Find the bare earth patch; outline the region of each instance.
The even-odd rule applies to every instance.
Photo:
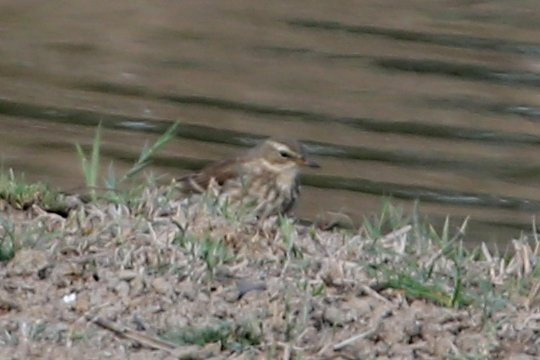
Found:
[[[21,211],[0,203],[0,237],[6,258],[0,265],[0,358],[110,359],[297,359],[534,359],[540,357],[540,319],[538,247],[533,250],[525,238],[514,242],[516,252],[512,258],[497,257],[484,248],[473,253],[460,247],[459,230],[454,237],[444,228],[440,235],[408,218],[385,232],[386,221],[382,220],[353,231],[324,231],[298,225],[289,219],[269,219],[261,223],[213,203],[209,196],[191,201],[172,201],[164,191],[147,190],[141,197],[123,205],[101,202],[81,206],[63,217],[34,205]]]

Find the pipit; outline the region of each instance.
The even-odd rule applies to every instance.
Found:
[[[226,159],[203,168],[200,172],[189,174],[176,180],[181,191],[185,193],[203,193],[215,188],[221,201],[229,204],[244,205],[252,208],[252,213],[259,218],[263,218],[280,214],[289,214],[299,196],[300,187],[299,176],[300,166],[319,168],[318,163],[308,160],[303,147],[297,140],[284,140],[268,139],[243,154],[234,158]]]

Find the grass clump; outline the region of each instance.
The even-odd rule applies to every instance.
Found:
[[[371,275],[379,279],[378,284],[374,287],[380,290],[387,288],[402,291],[409,299],[421,299],[433,302],[441,306],[455,308],[464,308],[485,297],[481,296],[482,288],[473,285],[477,280],[473,274],[469,274],[467,270],[475,260],[478,249],[465,250],[462,241],[465,233],[468,217],[452,236],[450,232],[450,221],[447,217],[439,234],[432,225],[419,222],[417,212],[405,217],[403,210],[393,207],[389,201],[383,205],[380,217],[370,220],[366,219],[364,223],[364,230],[369,240],[366,249],[371,252],[368,260],[371,271]]]
[[[125,174],[119,178],[112,162],[109,164],[107,176],[103,180],[106,192],[102,197],[109,201],[124,203],[133,198],[135,193],[140,193],[151,181],[145,184],[137,184],[133,182],[136,176],[151,164],[152,157],[164,147],[169,142],[173,139],[180,123],[177,122],[172,125],[151,145],[146,144],[140,154],[139,158]],[[100,154],[102,145],[101,122],[97,128],[89,154],[86,153],[80,144],[75,144],[78,156],[81,164],[86,186],[89,190],[89,195],[94,202],[98,199],[97,190],[100,189],[99,184],[99,169],[102,167]],[[125,185],[128,185],[126,189]]]
[[[228,349],[238,352],[245,350],[246,348],[259,345],[263,339],[261,327],[255,323],[250,321],[245,321],[235,324],[229,321],[223,321],[213,326],[199,327],[188,326],[175,329],[169,329],[163,332],[160,336],[162,339],[178,346],[193,345],[202,346],[213,343],[219,343],[222,349]]]
[[[198,345],[202,346],[210,343],[214,343],[218,342],[222,344],[222,346],[226,345],[233,332],[233,327],[231,323],[227,322],[223,322],[214,326],[202,327],[199,328],[195,327],[186,327],[175,329],[170,329],[164,332],[160,337],[165,340],[180,346],[185,345]]]
[[[220,265],[228,263],[234,259],[227,245],[222,237],[215,237],[208,233],[203,235],[202,237],[196,237],[190,234],[180,233],[175,240],[175,244],[186,251],[194,261],[200,260],[204,263],[207,270],[212,277],[215,270]]]
[[[46,209],[54,209],[60,205],[59,198],[59,193],[51,189],[46,185],[40,182],[32,183],[25,181],[24,177],[17,178],[11,168],[8,172],[0,171],[0,199],[5,201],[14,208],[20,210],[25,210],[34,204],[37,204]]]

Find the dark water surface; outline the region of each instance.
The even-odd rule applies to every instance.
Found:
[[[11,167],[33,180],[44,180],[67,190],[84,184],[73,143],[91,144],[95,128],[101,120],[104,127],[104,154],[121,169],[127,169],[138,156],[143,144],[161,134],[174,120],[181,123],[177,137],[155,161],[153,171],[169,178],[250,146],[260,137],[286,135],[304,140],[323,168],[306,174],[299,214],[310,219],[325,210],[344,211],[358,219],[378,211],[383,197],[389,194],[409,208],[419,198],[421,210],[436,222],[448,214],[457,221],[471,214],[470,240],[505,241],[531,228],[531,219],[540,209],[540,1],[507,1],[298,1],[255,2],[244,0],[216,2],[204,1],[59,1],[0,1],[0,154],[4,168]]]

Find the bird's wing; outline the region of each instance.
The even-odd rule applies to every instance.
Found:
[[[192,192],[201,193],[206,191],[212,179],[220,186],[224,184],[227,180],[240,177],[238,159],[230,159],[212,164],[204,168],[199,172],[186,175],[176,179],[176,181],[182,191],[187,192]]]

